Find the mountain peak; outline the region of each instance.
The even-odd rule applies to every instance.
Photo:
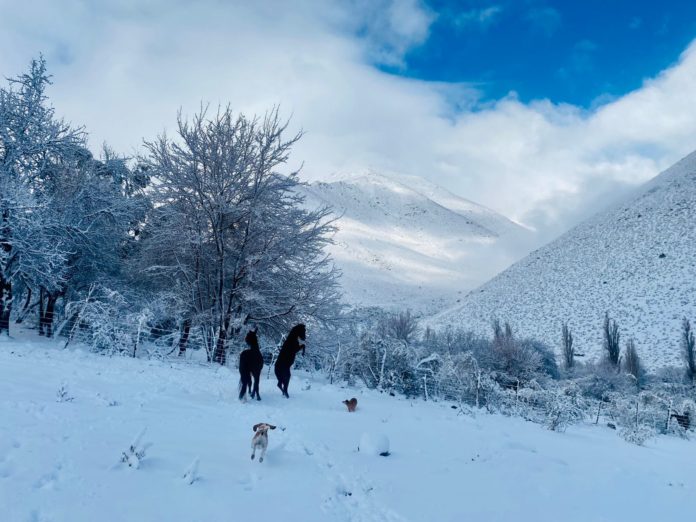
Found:
[[[405,307],[423,309],[454,302],[456,298],[514,260],[512,240],[530,234],[527,230],[491,210],[448,192],[420,178],[368,170],[334,174],[325,181],[316,182],[304,188],[308,206],[330,205],[336,212],[338,231],[332,253],[343,273],[344,286],[350,302],[355,304]]]

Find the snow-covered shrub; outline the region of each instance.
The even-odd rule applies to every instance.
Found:
[[[414,342],[420,331],[418,320],[415,315],[412,314],[410,310],[395,313],[388,316],[384,321],[382,326],[385,337],[390,337],[402,341],[407,344]]]
[[[528,339],[520,340],[514,337],[512,328],[508,322],[503,327],[497,319],[493,321],[493,339],[491,343],[491,370],[495,370],[500,375],[511,381],[519,381],[523,382],[537,378],[540,374],[548,372],[552,377],[558,377],[558,371],[552,350],[542,343]]]
[[[581,396],[579,388],[572,383],[562,388],[558,387],[545,392],[545,402],[546,424],[549,429],[553,431],[563,431],[570,425],[579,422],[583,419],[588,408],[588,406]]]
[[[74,397],[70,395],[67,383],[62,383],[56,393],[56,402],[72,402],[74,399]]]
[[[619,435],[628,442],[641,446],[649,439],[655,436],[656,432],[652,427],[644,425],[639,425],[637,426],[627,427],[619,430]]]
[[[198,470],[199,466],[199,459],[197,456],[192,462],[184,473],[182,477],[183,480],[186,484],[191,485],[200,479]]]
[[[145,444],[142,441],[144,435],[147,429],[143,429],[136,437],[129,446],[127,450],[122,452],[121,462],[127,464],[130,468],[138,469],[142,460],[146,457],[146,452],[150,445],[149,443]]]

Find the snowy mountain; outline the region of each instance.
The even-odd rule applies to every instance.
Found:
[[[547,245],[532,253],[465,297],[461,304],[435,316],[433,323],[437,325],[452,325],[488,332],[491,316],[509,320],[519,335],[539,337],[558,349],[562,321],[569,320],[579,352],[597,356],[602,350],[601,328],[605,311],[618,321],[623,342],[633,336],[642,360],[652,366],[681,365],[679,340],[680,326],[683,316],[696,322],[696,152],[688,156],[640,188],[622,202],[596,215]]]
[[[335,211],[338,230],[331,253],[343,272],[343,286],[348,302],[355,304],[428,309],[454,303],[460,294],[474,287],[511,263],[515,258],[516,247],[532,235],[528,230],[491,210],[459,197],[420,178],[368,172],[339,176],[328,182],[316,182],[304,188],[308,206],[330,205]]]

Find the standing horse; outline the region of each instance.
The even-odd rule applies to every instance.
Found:
[[[249,347],[240,353],[239,367],[240,377],[240,388],[239,400],[243,399],[248,388],[251,397],[260,400],[259,389],[260,376],[263,365],[263,357],[260,350],[256,333],[258,328],[252,329],[246,334],[245,341]],[[252,391],[252,376],[254,381]]]
[[[278,381],[277,385],[284,397],[289,398],[288,391],[288,387],[291,375],[290,370],[295,360],[296,354],[301,350],[304,357],[305,352],[305,345],[299,341],[305,341],[306,331],[304,324],[298,324],[292,328],[283,344],[277,359],[274,370]]]

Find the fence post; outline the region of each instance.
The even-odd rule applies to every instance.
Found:
[[[134,345],[133,354],[133,358],[137,357],[136,356],[137,351],[142,327],[143,320],[142,315],[139,319],[139,321],[138,328]]]
[[[480,398],[481,378],[481,371],[480,368],[477,372],[477,376],[476,395],[476,406],[478,410],[480,407],[480,403],[479,396]]]
[[[424,393],[425,401],[427,401],[429,400],[427,384],[427,376],[425,373],[423,376],[423,381]]]
[[[667,417],[666,424],[666,431],[669,431],[670,424],[671,418],[671,414],[673,402],[673,399],[670,399],[668,407]]]

